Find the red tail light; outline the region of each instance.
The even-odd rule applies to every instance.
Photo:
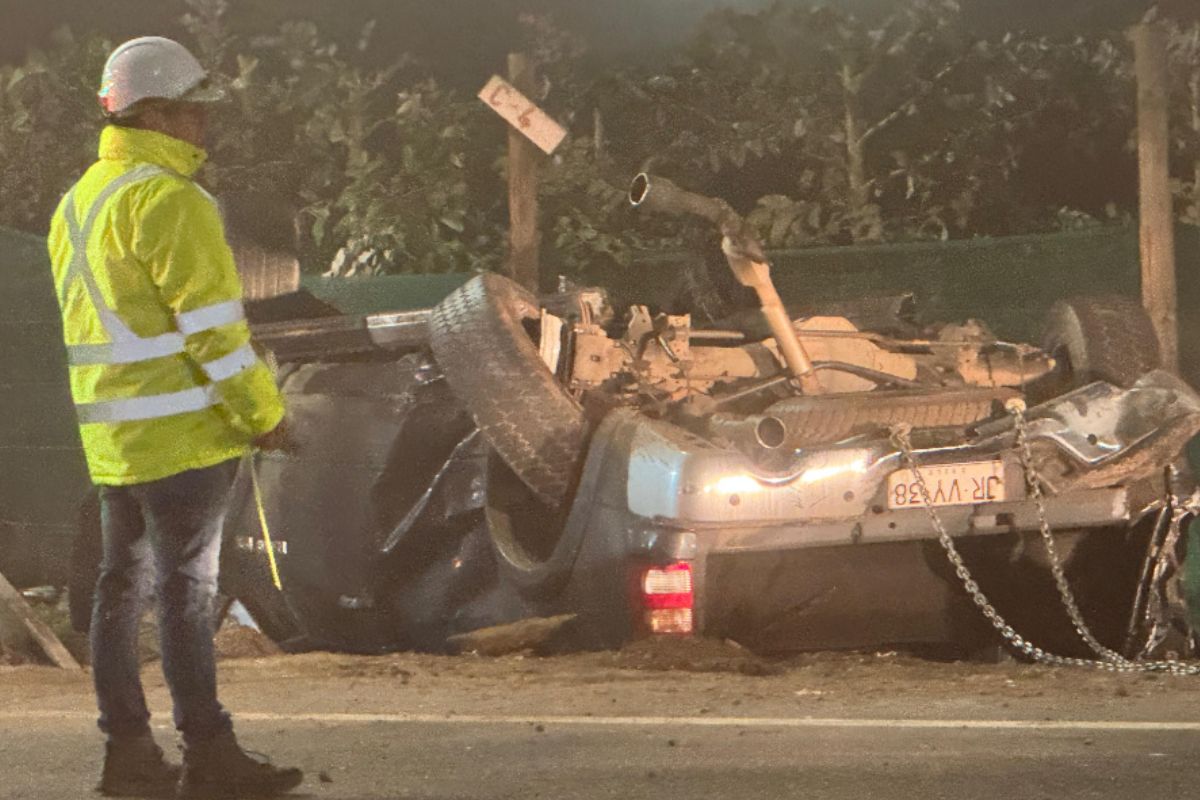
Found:
[[[694,622],[692,608],[678,608],[676,609],[658,609],[645,612],[645,624],[649,633],[656,635],[673,635],[686,636],[694,633]]]
[[[693,611],[694,601],[692,566],[685,561],[673,564],[642,569],[638,583],[638,589],[646,627],[651,634],[675,634],[680,635],[693,633],[694,623]]]
[[[656,567],[645,570],[642,575],[641,592],[644,606],[649,609],[661,609],[692,608],[694,599],[691,564],[681,562],[663,567]]]

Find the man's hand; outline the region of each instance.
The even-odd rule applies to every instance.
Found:
[[[271,431],[255,439],[253,443],[256,448],[263,451],[294,452],[298,449],[298,445],[285,418]]]

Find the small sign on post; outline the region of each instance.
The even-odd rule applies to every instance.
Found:
[[[494,110],[514,128],[525,136],[547,155],[552,154],[566,137],[567,131],[506,80],[497,75],[492,77],[479,94],[479,98]]]
[[[539,149],[546,155],[552,154],[566,136],[566,131],[528,98],[535,86],[533,65],[523,53],[513,53],[508,56],[509,81],[495,75],[480,92],[479,97],[509,124],[508,173],[510,220],[510,242],[507,272],[514,280],[531,291],[537,292],[540,276],[539,260],[540,238],[538,228],[538,185]]]

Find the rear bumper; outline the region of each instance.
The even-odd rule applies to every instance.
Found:
[[[770,552],[814,548],[933,540],[938,536],[926,511],[920,509],[885,511],[881,509],[858,520],[817,521],[804,523],[750,525],[711,524],[674,527],[666,521],[632,526],[631,551],[648,555],[661,555],[672,552],[701,554]],[[1053,530],[1074,530],[1129,525],[1142,517],[1151,506],[1145,498],[1152,496],[1153,486],[1142,486],[1078,491],[1046,499],[1047,520]],[[952,535],[995,535],[1040,529],[1038,509],[1030,499],[1021,501],[939,509],[939,515]]]

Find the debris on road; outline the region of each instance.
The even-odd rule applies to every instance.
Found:
[[[769,661],[731,641],[685,638],[681,637],[670,639],[646,639],[628,645],[617,654],[617,663],[621,668],[651,671],[669,671],[673,670],[693,672],[730,673],[752,676],[768,676],[781,674],[786,670],[783,665]]]
[[[65,670],[80,671],[80,665],[55,634],[37,615],[22,595],[0,574],[0,652],[7,653],[9,658],[26,660],[34,663],[44,661]]]
[[[493,657],[537,649],[547,644],[562,630],[577,617],[574,613],[550,617],[525,619],[509,624],[484,628],[450,637],[448,642],[452,649],[459,653],[472,653]]]

